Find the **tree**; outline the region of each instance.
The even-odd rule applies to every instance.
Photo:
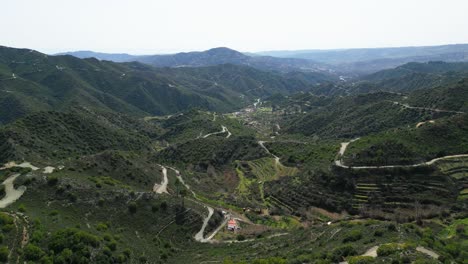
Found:
[[[128,209],[131,214],[132,214],[136,213],[137,209],[137,204],[135,202],[131,202],[130,204],[129,202]]]
[[[184,189],[180,191],[181,200],[181,204],[182,208],[185,208],[184,199],[185,198],[187,194],[187,190],[185,189]]]
[[[8,257],[9,251],[7,247],[6,246],[2,246],[1,248],[0,246],[0,261],[5,262],[9,261],[8,260]]]

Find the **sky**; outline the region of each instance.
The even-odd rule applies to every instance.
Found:
[[[357,48],[414,46],[468,43],[468,0],[260,0],[0,0],[0,45],[21,48],[29,48],[48,53],[82,50],[90,50],[102,52],[118,52],[136,54],[149,54],[201,50],[223,46],[246,52],[247,51]]]

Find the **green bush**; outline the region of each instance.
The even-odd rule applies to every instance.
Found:
[[[382,237],[384,233],[382,230],[377,230],[374,232],[374,236],[378,237]]]
[[[131,214],[132,214],[136,213],[137,209],[137,204],[135,202],[131,202],[130,204],[129,202],[128,209]]]
[[[23,213],[26,212],[26,206],[24,204],[20,204],[18,207],[18,211],[23,212]]]
[[[353,246],[349,245],[343,245],[345,246],[338,247],[333,250],[330,257],[332,261],[338,262],[341,261],[345,257],[356,255],[357,253]]]
[[[1,246],[0,249],[0,261],[5,262],[9,261],[8,260],[8,257],[9,251],[7,247],[5,246]]]
[[[42,249],[35,245],[31,243],[27,245],[26,246],[24,249],[24,256],[26,260],[36,261],[42,258],[45,254],[45,253]]]
[[[400,247],[398,244],[392,243],[388,243],[390,244],[384,244],[379,247],[377,251],[378,256],[388,256],[393,254],[399,251],[400,251]]]
[[[2,183],[0,186],[0,197],[6,196],[5,195],[5,187]]]
[[[365,264],[374,263],[375,261],[376,260],[372,257],[368,256],[356,256],[348,258],[348,263],[351,264]]]
[[[343,240],[343,243],[352,242],[354,242],[360,240],[362,237],[362,232],[359,230],[351,230]]]
[[[50,176],[47,178],[47,182],[49,186],[55,186],[58,182],[58,177],[56,176]]]

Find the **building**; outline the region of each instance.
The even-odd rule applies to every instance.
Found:
[[[236,220],[234,219],[230,219],[227,224],[227,229],[230,231],[234,231],[240,229],[240,228]]]

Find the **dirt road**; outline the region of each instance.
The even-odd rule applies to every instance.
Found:
[[[21,186],[17,189],[14,188],[14,180],[21,174],[16,174],[12,175],[1,184],[5,185],[5,196],[4,198],[0,200],[0,208],[5,208],[17,200],[23,195],[26,190],[26,186]]]
[[[167,172],[167,168],[163,166],[160,165],[162,169],[163,177],[163,179],[160,185],[156,183],[153,188],[153,192],[155,192],[159,194],[166,193],[166,194],[168,193],[167,190],[168,181]]]

